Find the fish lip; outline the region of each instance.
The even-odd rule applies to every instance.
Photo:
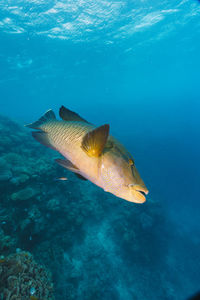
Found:
[[[146,201],[146,197],[145,197],[144,193],[138,190],[135,190],[136,194],[138,200],[137,203],[144,203]]]
[[[136,190],[139,192],[145,197],[146,193],[143,191]]]
[[[133,189],[138,192],[139,192],[145,196],[146,195],[150,192],[148,190],[145,186],[143,187],[138,185],[130,184],[129,183],[129,187],[135,188]]]
[[[148,190],[145,186],[143,187],[144,186],[139,186],[135,185],[134,188],[134,189],[144,195],[146,195],[150,192]]]
[[[143,195],[144,197],[150,192],[147,190],[142,190],[136,189],[136,191]]]
[[[133,202],[140,203],[144,203],[146,200],[146,196],[148,193],[149,192],[145,186],[135,185],[134,185],[130,184],[132,185],[128,185],[133,188],[133,192],[136,197],[135,201]]]

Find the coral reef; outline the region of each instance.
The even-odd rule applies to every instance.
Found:
[[[7,235],[6,236],[4,232],[0,227],[0,254],[4,253],[5,254],[12,252],[15,248],[16,243],[16,239],[11,237],[12,236]],[[0,222],[2,223],[5,221]]]
[[[0,262],[0,293],[1,299],[8,300],[26,300],[30,299],[39,300],[54,300],[53,291],[53,285],[50,279],[50,274],[45,270],[43,266],[38,265],[34,260],[32,256],[29,252],[25,252],[18,250],[18,253],[12,254],[7,257],[1,257]]]
[[[7,164],[6,160],[2,158],[0,158],[0,181],[4,181],[9,180],[12,176],[12,175],[9,164]]]

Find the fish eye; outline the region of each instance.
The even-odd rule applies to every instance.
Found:
[[[133,159],[129,159],[129,165],[132,166],[134,165],[134,163]]]

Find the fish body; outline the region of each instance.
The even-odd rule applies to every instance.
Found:
[[[96,184],[97,184],[98,171],[97,158],[89,157],[81,148],[81,143],[84,136],[89,132],[95,128],[95,127],[83,122],[71,121],[60,121],[56,120],[54,121],[50,121],[44,124],[41,128],[43,131],[48,133],[49,141],[53,147],[72,163],[76,168],[80,170],[80,174],[81,174],[86,178]]]
[[[128,201],[139,203],[143,203],[146,199],[144,195],[149,193],[136,168],[132,157],[122,144],[109,134],[109,125],[105,125],[97,127],[89,123],[78,115],[62,106],[60,110],[60,115],[63,120],[56,120],[54,113],[50,110],[42,117],[37,121],[26,126],[39,130],[32,133],[34,138],[43,144],[61,153],[66,159],[57,159],[56,162],[77,175],[81,179],[89,180],[106,191],[115,195]]]

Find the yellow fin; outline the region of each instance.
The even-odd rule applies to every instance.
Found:
[[[107,124],[104,125],[99,127],[87,133],[84,137],[82,143],[82,149],[86,152],[88,156],[93,157],[98,157],[101,155],[108,138],[109,134],[109,125]]]
[[[133,166],[134,164],[133,158],[132,160],[130,157],[128,161],[130,166]]]

